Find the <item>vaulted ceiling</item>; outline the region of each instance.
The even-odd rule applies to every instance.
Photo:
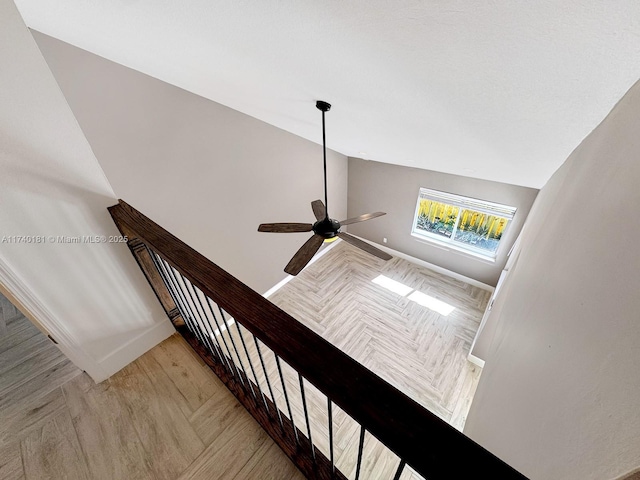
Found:
[[[640,75],[640,3],[636,0],[539,0],[532,2],[513,0],[484,1],[470,0],[322,0],[188,0],[177,2],[150,0],[15,0],[27,26],[240,111],[311,140],[321,142],[319,115],[313,104],[319,98],[334,104],[328,116],[328,146],[351,156],[540,188],[567,156],[602,119]]]

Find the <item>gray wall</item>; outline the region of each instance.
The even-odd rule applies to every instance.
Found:
[[[640,135],[640,86],[638,82],[623,98],[609,115],[580,145],[542,190],[524,229],[516,261],[497,299],[489,321],[496,323],[488,356],[465,427],[464,432],[533,479],[598,480],[615,478],[640,466],[640,376],[637,369],[640,364],[640,257],[637,253],[640,224],[637,220],[637,210],[640,203]]]
[[[284,266],[310,234],[269,234],[256,232],[260,222],[312,222],[314,218],[309,202],[323,197],[322,147],[226,107],[39,33],[32,32],[40,48],[116,194],[250,286],[262,293],[285,277]],[[346,214],[347,180],[347,157],[330,151],[328,155],[329,204],[332,216],[343,218]],[[321,119],[318,112],[318,140],[321,141]],[[309,108],[315,110],[315,100],[309,99]]]
[[[60,348],[76,365],[90,374],[95,381],[102,381],[175,332],[126,246],[121,243],[59,243],[55,237],[116,236],[118,232],[106,209],[115,202],[116,198],[65,100],[12,0],[0,0],[0,146],[0,236],[41,236],[41,243],[22,243],[0,242],[0,282],[58,342]]]
[[[519,232],[539,190],[529,188],[407,167],[393,165],[353,158],[349,159],[348,217],[376,211],[385,211],[388,215],[366,222],[349,226],[349,232],[381,245],[385,236],[388,240],[388,247],[484,283],[494,286],[506,261],[509,250]],[[420,186],[517,207],[517,212],[503,237],[495,264],[465,254],[426,243],[410,235]]]

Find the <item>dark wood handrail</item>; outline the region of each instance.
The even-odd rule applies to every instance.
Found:
[[[108,210],[119,226],[132,231],[146,244],[233,317],[242,320],[242,325],[289,364],[312,384],[416,471],[428,479],[472,478],[484,473],[500,479],[525,479],[523,475],[413,400],[215,264],[122,200]]]

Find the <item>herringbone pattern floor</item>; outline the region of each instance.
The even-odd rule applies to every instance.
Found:
[[[101,384],[96,384],[63,356],[59,350],[0,294],[0,317],[6,328],[0,336],[0,480],[228,480],[303,480],[303,476],[182,338],[177,333]]]
[[[344,243],[340,243],[272,296],[270,300],[342,350],[436,414],[456,427],[462,429],[481,372],[480,368],[466,361],[470,346],[491,293],[395,257],[390,262],[383,262]],[[334,406],[335,457],[337,466],[351,479],[355,473],[358,443],[359,425]],[[366,435],[361,478],[392,478],[399,460],[373,437]],[[329,451],[326,397],[306,382],[305,387],[314,443],[328,456]],[[445,302],[455,308],[447,317],[409,299],[373,283],[373,279],[381,274],[418,291]],[[254,376],[248,365],[254,364],[257,379],[267,396],[268,388],[251,335],[241,328],[248,354],[243,350],[236,324],[223,333],[232,346],[230,335],[234,340],[245,368],[253,380]],[[291,401],[295,423],[302,431],[306,430],[297,373],[284,363],[285,384]],[[267,370],[277,403],[283,412],[287,411],[273,355],[264,355]],[[401,479],[421,478],[407,468]],[[264,353],[268,348],[261,345]]]
[[[7,331],[7,324],[21,314],[4,296],[0,294],[0,337],[4,336]]]
[[[178,337],[172,337],[102,384],[95,385],[65,358],[27,319],[5,300],[0,307],[0,478],[185,478],[288,479],[302,477],[208,369]],[[384,263],[342,242],[275,294],[271,300],[376,373],[458,428],[463,424],[481,370],[465,360],[489,293],[396,258]],[[359,425],[334,405],[333,424],[336,465],[350,478],[355,478]],[[391,479],[400,460],[368,433],[364,445],[361,479]],[[269,391],[251,335],[232,323],[216,339],[233,339],[250,378],[255,378],[267,396]],[[327,399],[308,382],[304,382],[314,444],[328,456]],[[446,317],[371,282],[380,273],[456,308]],[[297,373],[283,362],[284,380],[297,427],[306,432]],[[277,405],[287,415],[282,386],[273,355],[263,346],[265,365]],[[400,479],[415,480],[421,478],[407,468]],[[250,370],[250,359],[257,376]]]
[[[490,292],[416,265],[396,257],[388,262],[384,262],[341,242],[323,257],[273,295],[270,300],[351,356],[439,416],[460,429],[463,425],[481,369],[467,361],[470,346],[477,330],[489,297]],[[380,274],[456,307],[451,314],[445,316],[371,282]]]

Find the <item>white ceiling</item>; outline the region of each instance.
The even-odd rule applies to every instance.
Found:
[[[320,117],[313,100],[325,99],[334,105],[327,118],[328,147],[351,156],[540,188],[570,153],[603,118],[640,75],[640,0],[431,0],[322,0],[186,0],[182,1],[136,0],[15,0],[29,27],[223,104],[314,141],[321,142]]]

